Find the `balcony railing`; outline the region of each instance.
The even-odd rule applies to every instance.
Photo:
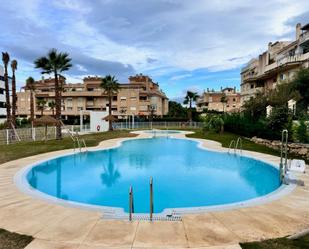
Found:
[[[299,40],[299,44],[301,44],[309,40],[309,32],[307,31],[308,32],[304,32],[304,33],[300,35]]]

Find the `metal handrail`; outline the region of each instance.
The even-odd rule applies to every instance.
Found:
[[[282,132],[281,145],[280,156],[279,175],[280,179],[280,183],[282,183],[285,175],[287,172],[287,153],[288,135],[288,130],[284,129]],[[284,165],[283,163],[283,153],[285,158]]]
[[[230,152],[230,148],[231,150],[233,143],[234,145],[234,154],[235,152],[235,140],[232,140],[230,143],[228,151],[229,154]]]
[[[236,152],[238,148],[238,145],[240,145],[239,150],[241,155],[242,153],[242,146],[243,148],[242,142],[242,138],[240,137],[238,137],[235,147],[235,150],[234,151]]]
[[[152,221],[153,217],[153,179],[151,176],[150,181],[150,221]]]
[[[132,221],[134,211],[134,207],[133,192],[133,188],[134,187],[130,186],[129,193],[129,220]]]

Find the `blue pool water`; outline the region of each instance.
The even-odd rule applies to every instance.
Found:
[[[149,212],[149,178],[153,176],[154,188],[154,206],[155,212],[161,212],[164,208],[192,207],[225,204],[247,200],[270,193],[279,187],[278,170],[267,164],[253,159],[222,153],[209,151],[198,148],[195,141],[163,137],[159,138],[128,140],[119,147],[112,149],[65,156],[42,163],[32,168],[27,175],[27,179],[32,187],[49,195],[63,199],[83,203],[105,206],[120,207],[128,211],[128,192],[131,184],[134,190],[134,200],[135,212]]]

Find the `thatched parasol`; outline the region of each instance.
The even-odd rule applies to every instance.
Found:
[[[45,125],[45,135],[44,139],[46,142],[47,136],[47,126],[50,125],[56,125],[62,122],[60,122],[60,121],[50,116],[43,116],[39,118],[34,120],[33,123],[36,125]]]
[[[117,120],[117,118],[115,116],[111,115],[107,115],[106,117],[102,118],[102,120],[109,121],[113,122]]]

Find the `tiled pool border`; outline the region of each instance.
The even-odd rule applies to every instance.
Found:
[[[73,207],[91,211],[99,211],[108,216],[118,218],[127,217],[128,215],[123,208],[115,207],[94,205],[65,200],[46,194],[31,187],[26,178],[29,171],[34,167],[44,162],[61,157],[72,155],[77,155],[81,152],[67,152],[60,155],[49,157],[46,159],[35,162],[24,167],[17,172],[14,177],[14,182],[20,191],[31,196],[51,203],[69,207]],[[175,208],[169,208],[165,209],[160,213],[155,214],[159,216],[181,215],[211,212],[222,211],[248,207],[265,204],[278,199],[292,192],[295,188],[297,184],[291,184],[287,185],[282,185],[274,191],[266,195],[244,201],[227,204],[197,207]],[[228,151],[220,145],[220,150],[208,148],[203,145],[203,143],[209,141],[219,144],[221,144],[210,140],[191,138],[184,136],[194,132],[182,131],[179,133],[173,133],[169,134],[169,137],[175,139],[181,139],[193,141],[197,143],[197,147],[201,149],[221,153],[228,153]],[[116,139],[116,144],[112,146],[104,147],[103,148],[105,140],[95,147],[88,148],[88,151],[95,151],[106,150],[119,147],[124,142],[129,140],[146,139],[152,138],[152,134],[141,131],[135,131],[131,133],[140,135],[133,138],[122,138]],[[242,156],[254,159],[268,164],[278,169],[278,166],[264,158],[259,158],[263,155],[268,155],[266,154],[258,153],[258,155],[254,156],[246,154],[247,151],[243,151]],[[168,134],[155,134],[159,136],[165,136]],[[137,214],[142,216],[148,214],[142,213]]]

